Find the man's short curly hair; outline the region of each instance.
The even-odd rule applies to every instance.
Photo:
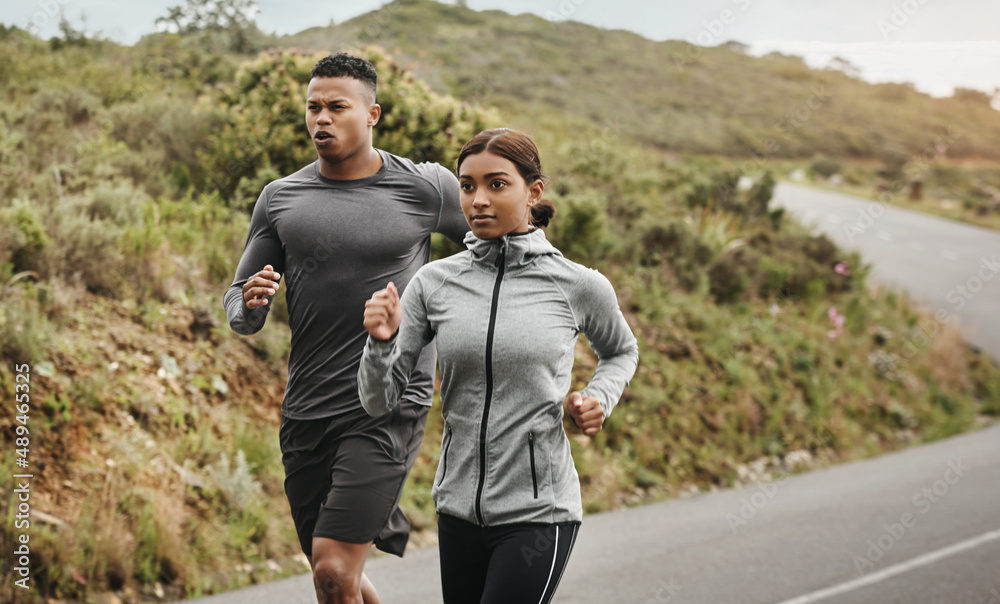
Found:
[[[372,102],[375,102],[377,83],[377,73],[374,67],[368,60],[342,52],[335,55],[330,55],[319,60],[312,69],[310,78],[335,77],[349,77],[359,80],[370,88],[372,96]]]

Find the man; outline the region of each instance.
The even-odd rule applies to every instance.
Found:
[[[265,187],[254,208],[246,244],[233,283],[223,298],[231,329],[246,336],[260,330],[284,275],[291,333],[291,350],[280,432],[286,492],[301,546],[310,561],[319,603],[377,603],[379,596],[362,570],[371,546],[402,556],[410,527],[398,504],[404,481],[417,455],[432,394],[435,357],[432,345],[424,350],[398,412],[387,418],[370,418],[358,399],[357,374],[367,334],[363,326],[364,302],[388,280],[405,287],[418,268],[429,260],[431,232],[439,232],[460,243],[468,229],[459,204],[457,178],[438,164],[416,164],[372,147],[372,132],[381,115],[376,99],[377,73],[368,61],[342,53],[323,58],[313,68],[307,94],[305,121],[318,156],[316,162]]]

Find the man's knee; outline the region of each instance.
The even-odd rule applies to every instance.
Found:
[[[353,601],[352,599],[360,590],[361,585],[360,579],[350,562],[333,555],[318,558],[314,552],[313,561],[313,575],[314,583],[320,604],[338,604],[345,601]]]

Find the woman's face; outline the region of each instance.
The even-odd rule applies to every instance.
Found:
[[[510,233],[528,232],[529,227],[530,208],[540,200],[545,186],[540,179],[528,185],[513,162],[490,152],[485,151],[474,155],[467,156],[461,164],[459,173],[461,206],[474,235],[481,239],[494,239]]]

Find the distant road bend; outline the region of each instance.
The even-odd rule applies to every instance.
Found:
[[[811,604],[897,603],[1000,604],[1000,427],[1000,423],[979,431],[871,459],[799,475],[779,481],[587,516],[555,601],[564,604],[670,603]],[[871,201],[782,183],[773,202],[826,233],[841,246],[858,249],[866,261],[874,263],[872,278],[906,288],[916,299],[959,320],[969,340],[1000,359],[1000,325],[995,319],[1000,303],[1000,279],[987,278],[993,259],[1000,260],[1000,233],[889,207],[850,242],[843,225],[856,223]],[[436,547],[409,552],[403,560],[383,556],[371,559],[366,567],[385,604],[441,603]],[[295,604],[316,602],[309,574],[195,601],[204,604]]]
[[[873,267],[872,276],[876,281],[897,286],[909,292],[914,299],[938,311],[944,321],[960,323],[965,338],[1000,360],[1000,322],[997,317],[1000,301],[1000,260],[1000,232],[933,216],[852,196],[784,183],[777,187],[771,206],[783,207],[804,224],[813,226],[843,248],[857,250]]]

